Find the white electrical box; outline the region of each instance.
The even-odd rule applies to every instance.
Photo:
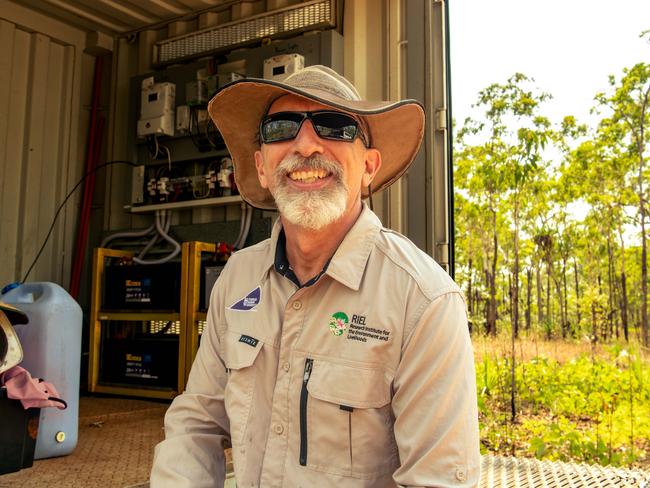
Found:
[[[287,54],[275,56],[264,60],[264,67],[263,71],[265,79],[277,81],[283,81],[290,75],[304,68],[304,58],[301,54],[293,53],[291,54]]]
[[[190,124],[190,107],[187,105],[179,105],[176,110],[176,133],[180,134],[184,134],[188,133]]]
[[[140,165],[133,168],[132,183],[132,189],[131,204],[142,204],[144,201],[144,196],[143,192],[144,188],[145,168],[144,165]]]
[[[174,135],[175,95],[175,84],[167,82],[163,83],[155,83],[153,76],[142,80],[141,99],[141,114],[137,126],[137,135],[140,137],[145,137],[149,135]]]

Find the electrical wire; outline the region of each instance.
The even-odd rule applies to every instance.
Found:
[[[155,224],[159,234],[174,246],[174,250],[169,255],[157,260],[150,260],[148,261],[134,257],[133,261],[138,264],[149,265],[166,263],[178,255],[181,250],[181,246],[179,243],[166,233],[161,223],[161,219],[166,218],[166,210],[158,210],[156,213],[156,219]]]
[[[236,249],[240,249],[244,247],[247,238],[249,233],[252,220],[253,208],[244,202],[242,204],[242,212],[240,224],[240,232],[238,237],[233,246]]]
[[[138,255],[137,258],[142,260],[148,252],[162,237],[157,231],[152,238]],[[170,217],[166,217],[162,225],[166,233],[168,232],[171,224],[171,214],[166,214]],[[155,220],[153,226],[155,229]]]
[[[100,247],[105,249],[111,241],[117,239],[121,238],[134,237],[142,237],[147,235],[154,231],[156,225],[152,223],[149,227],[143,230],[139,231],[128,231],[116,233],[108,236],[101,242]]]
[[[139,165],[130,161],[120,160],[114,160],[96,166],[91,170],[85,173],[69,192],[57,209],[48,232],[42,245],[36,256],[21,281],[21,284],[25,282],[36,263],[40,257],[51,235],[59,215],[66,203],[86,178],[101,168],[115,164],[125,164],[134,167]]]

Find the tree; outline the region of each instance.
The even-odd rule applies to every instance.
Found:
[[[599,128],[600,132],[613,131],[619,131],[624,137],[618,142],[629,155],[634,164],[633,171],[636,177],[635,186],[638,208],[638,220],[640,228],[641,252],[641,325],[642,341],[645,347],[650,346],[648,327],[648,289],[647,252],[647,234],[646,230],[648,209],[648,191],[645,182],[649,175],[645,164],[648,150],[646,132],[650,127],[650,109],[649,105],[650,89],[650,64],[640,63],[624,71],[621,80],[617,80],[614,76],[610,76],[609,82],[612,90],[609,94],[601,93],[596,96],[597,102],[602,106],[611,109],[611,116],[602,120]]]

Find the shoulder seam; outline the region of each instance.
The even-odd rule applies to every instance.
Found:
[[[457,286],[448,286],[435,290],[434,290],[422,283],[422,279],[395,259],[387,251],[377,240],[376,243],[376,248],[388,259],[396,266],[404,271],[407,275],[413,279],[422,293],[428,300],[432,301],[439,296],[446,293],[458,291]],[[405,237],[391,230],[382,228],[382,232],[385,230],[391,234],[403,238]],[[410,240],[409,243],[413,244]]]

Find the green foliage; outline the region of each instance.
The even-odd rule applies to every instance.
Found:
[[[512,424],[504,413],[509,396],[509,359],[484,356],[481,362],[477,364],[477,377],[482,445],[485,452],[531,456],[544,459],[618,465],[648,462],[647,458],[650,447],[650,365],[642,361],[634,351],[617,346],[611,348],[606,357],[584,354],[562,364],[555,360],[544,357],[537,357],[516,366],[516,390],[521,413],[518,423]]]
[[[647,242],[650,229],[650,165],[645,163],[650,157],[650,64],[639,63],[610,78],[608,89],[596,95],[594,111],[601,116],[595,127],[588,127],[570,114],[555,122],[544,116],[544,103],[552,96],[536,88],[532,79],[518,72],[503,83],[495,83],[478,92],[475,115],[467,119],[459,130],[455,151],[455,177],[456,267],[459,283],[467,292],[473,326],[473,331],[493,334],[505,327],[516,335],[524,326],[526,334],[542,334],[546,337],[589,337],[604,342],[621,336],[642,341],[648,348],[647,303]]]

